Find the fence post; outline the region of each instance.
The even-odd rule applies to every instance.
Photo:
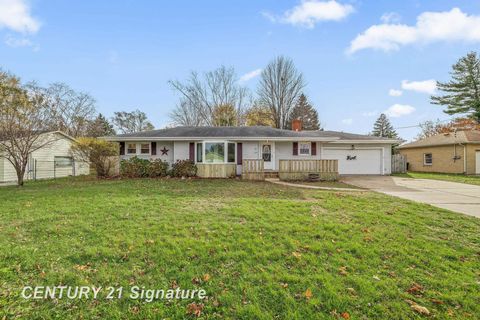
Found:
[[[33,176],[33,180],[36,181],[37,171],[37,159],[34,159],[34,169]]]
[[[75,161],[73,157],[72,159],[72,173],[73,177],[75,177],[76,171],[75,165]]]

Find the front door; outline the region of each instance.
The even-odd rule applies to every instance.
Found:
[[[273,170],[274,168],[274,153],[273,148],[274,150],[274,145],[271,143],[262,143],[261,148],[261,157],[264,161],[264,169],[269,170]]]

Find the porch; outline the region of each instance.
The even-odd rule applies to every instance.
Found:
[[[278,171],[265,169],[264,163],[264,159],[244,159],[242,166],[242,179],[251,180],[264,180],[267,178],[278,178],[286,181],[305,180],[309,179],[312,175],[318,177],[319,180],[333,181],[338,179],[338,160],[279,160],[279,166]]]

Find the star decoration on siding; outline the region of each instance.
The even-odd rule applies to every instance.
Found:
[[[165,149],[167,148],[164,146],[163,149],[160,150],[162,154],[160,155],[164,156],[162,155],[167,155],[168,157],[168,153],[169,149]]]

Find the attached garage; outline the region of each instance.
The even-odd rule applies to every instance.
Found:
[[[324,148],[322,158],[325,159],[337,159],[339,167],[339,174],[344,175],[356,174],[371,175],[379,175],[383,174],[383,170],[382,149],[377,148],[365,149],[353,149],[355,150],[336,148]]]

